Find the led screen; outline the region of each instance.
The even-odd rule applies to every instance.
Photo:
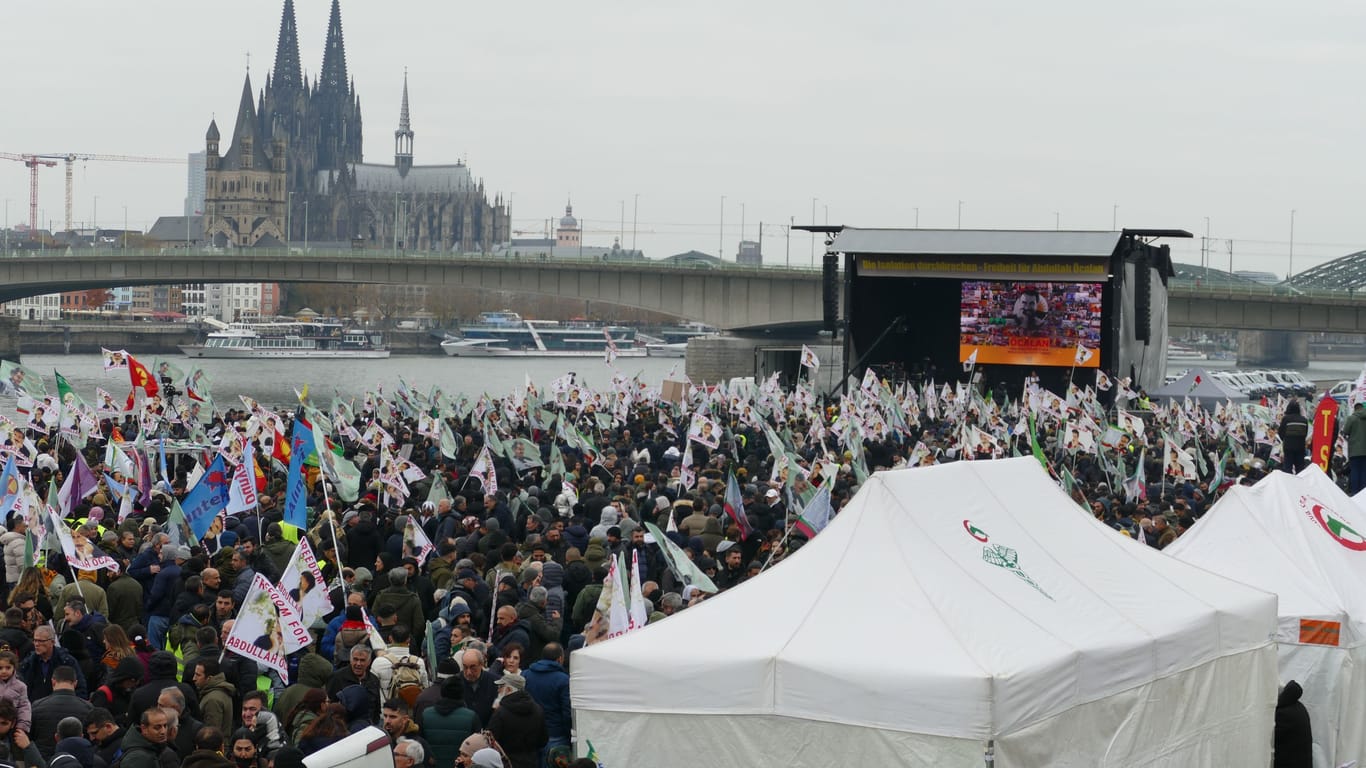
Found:
[[[1072,366],[1099,368],[1102,309],[1102,283],[983,281],[965,281],[961,284],[959,359],[966,363],[976,351],[975,363],[981,365]]]

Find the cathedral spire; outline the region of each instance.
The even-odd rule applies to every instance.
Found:
[[[399,171],[400,175],[405,175],[412,166],[413,162],[413,147],[414,133],[411,128],[410,118],[407,73],[405,68],[403,90],[398,130],[395,131],[395,165]]]
[[[288,92],[296,90],[301,87],[302,79],[297,30],[293,0],[285,0],[282,15],[273,72],[270,82],[274,86]]]
[[[320,90],[324,92],[348,93],[349,91],[339,0],[333,0],[326,40],[320,82]]]

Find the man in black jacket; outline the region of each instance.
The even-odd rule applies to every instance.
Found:
[[[84,676],[76,659],[66,650],[56,646],[54,629],[45,625],[35,628],[33,635],[34,650],[20,662],[18,674],[27,687],[30,700],[36,701],[53,693],[53,676],[57,668],[65,666],[73,669],[76,677],[75,694],[85,700],[89,694]]]
[[[548,743],[548,732],[542,708],[525,689],[525,680],[520,674],[506,673],[497,682],[502,698],[489,723],[489,729],[514,766],[537,765],[540,750]]]
[[[1309,434],[1310,424],[1306,417],[1302,415],[1299,400],[1292,399],[1288,404],[1279,426],[1278,433],[1281,438],[1284,470],[1291,473],[1297,473],[1306,467],[1307,438]]]
[[[169,687],[176,687],[181,691],[186,701],[189,714],[197,720],[199,716],[198,693],[194,686],[180,682],[176,678],[177,664],[175,656],[166,651],[160,651],[153,654],[149,660],[148,666],[149,682],[135,689],[132,693],[129,708],[129,722],[140,722],[142,711],[157,705],[162,690]]]
[[[57,667],[52,674],[52,694],[34,701],[31,712],[32,722],[30,737],[44,758],[50,761],[53,756],[58,725],[65,717],[75,717],[85,721],[92,711],[91,704],[76,695],[76,670],[68,667]]]

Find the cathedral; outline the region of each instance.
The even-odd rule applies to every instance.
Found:
[[[406,72],[392,164],[363,162],[361,106],[353,80],[348,78],[339,0],[332,1],[321,74],[311,81],[302,76],[293,0],[285,0],[273,69],[255,97],[248,72],[230,146],[219,156],[220,133],[214,121],[206,134],[205,237],[219,246],[250,247],[309,242],[360,248],[483,253],[511,240],[510,214],[500,195],[490,203],[481,180],[476,180],[463,162],[445,165],[415,165]]]

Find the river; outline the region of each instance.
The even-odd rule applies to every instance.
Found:
[[[386,393],[395,392],[400,378],[412,388],[423,393],[438,385],[448,394],[466,393],[476,397],[484,392],[499,397],[525,385],[527,375],[544,394],[551,380],[573,370],[580,381],[599,388],[609,384],[613,371],[600,356],[580,358],[478,358],[439,356],[394,356],[386,360],[263,359],[259,360],[191,359],[178,355],[161,358],[139,357],[139,361],[150,367],[155,359],[167,359],[187,374],[195,367],[203,367],[212,382],[212,393],[219,409],[236,404],[238,395],[248,395],[271,407],[297,403],[293,390],[309,384],[311,394],[321,405],[330,402],[334,388],[347,398],[359,397],[381,385]],[[60,372],[80,396],[93,403],[97,386],[121,398],[128,393],[129,383],[127,372],[104,372],[100,355],[24,355],[22,363],[42,375],[50,392],[55,393],[53,370]],[[646,357],[617,359],[615,368],[627,375],[639,374],[648,385],[658,386],[672,369],[680,379],[684,371],[684,360]]]

